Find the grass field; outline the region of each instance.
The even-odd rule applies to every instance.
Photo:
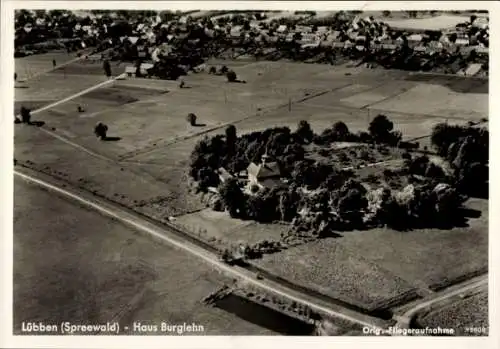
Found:
[[[368,308],[376,304],[380,304],[412,288],[427,292],[431,289],[439,289],[450,285],[464,277],[487,272],[488,265],[488,206],[485,200],[471,199],[467,206],[471,209],[482,212],[480,217],[469,220],[468,227],[447,230],[429,229],[400,232],[387,229],[376,229],[365,231],[344,232],[340,238],[323,240],[307,244],[265,257],[258,264],[283,276],[289,276],[298,283],[311,286],[321,291],[344,300],[350,298],[352,303]],[[365,279],[360,276],[364,271]]]
[[[125,226],[24,182],[15,180],[14,238],[14,322],[18,330],[21,321],[44,321],[51,324],[70,319],[73,323],[107,321],[117,317],[123,327],[133,321],[183,323],[195,323],[205,326],[206,334],[268,334],[272,333],[215,308],[204,306],[200,300],[229,280],[196,259],[170,247],[139,234]],[[128,303],[130,307],[130,312],[122,312]]]
[[[161,181],[144,171],[142,166],[133,164],[126,166],[121,166],[111,161],[94,156],[59,140],[42,131],[30,126],[16,125],[15,134],[15,158],[21,162],[32,161],[29,166],[49,174],[63,179],[75,185],[104,196],[126,206],[131,207],[158,219],[165,219],[171,215],[180,214],[202,208],[202,204],[197,197],[191,197],[188,191],[183,169],[171,167],[168,171],[168,179]],[[94,141],[103,148],[113,142],[106,142],[100,143],[94,136]],[[59,135],[67,135],[54,131]]]
[[[262,267],[303,286],[313,288],[325,294],[364,309],[369,310],[384,308],[386,304],[406,293],[410,293],[413,289],[412,285],[387,271],[355,251],[349,250],[335,240],[321,240],[302,245],[274,254],[264,256],[262,260],[254,262]]]
[[[289,226],[277,224],[261,224],[248,220],[233,219],[225,212],[216,212],[209,208],[197,212],[191,213],[177,217],[176,224],[183,226],[191,231],[200,232],[202,237],[206,239],[216,239],[227,245],[242,243],[253,244],[264,240],[273,241],[279,241],[281,234],[287,232]]]
[[[103,75],[99,76],[83,75],[67,75],[65,78],[59,74],[51,72],[34,78],[26,82],[15,84],[20,87],[15,89],[15,100],[19,102],[23,101],[38,100],[59,100],[77,93],[88,88],[96,85],[107,80],[107,78]]]
[[[28,78],[32,76],[52,69],[53,65],[52,60],[56,60],[56,64],[63,64],[77,58],[75,53],[69,54],[64,50],[57,50],[47,53],[28,56],[15,59],[15,71],[18,75],[18,79],[21,80]]]

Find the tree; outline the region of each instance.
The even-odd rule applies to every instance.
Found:
[[[343,141],[347,140],[347,139],[350,134],[350,132],[347,126],[344,122],[340,121],[337,121],[333,126],[333,130],[336,136],[339,141]]]
[[[103,65],[103,67],[105,74],[108,78],[112,76],[111,66],[109,61],[108,60],[104,60]]]
[[[474,162],[469,165],[457,170],[456,177],[456,185],[459,190],[466,195],[482,197],[488,197],[488,187],[487,183],[489,179],[488,166],[485,165],[478,162]]]
[[[21,118],[23,123],[30,124],[31,122],[31,111],[27,108],[23,106],[22,106],[20,110]]]
[[[288,191],[283,191],[279,198],[279,203],[280,219],[283,221],[291,221],[295,216],[297,212],[298,205],[300,197],[296,190],[293,187],[288,189]]]
[[[191,126],[196,126],[197,118],[197,116],[193,113],[189,113],[187,117],[187,121],[189,122]]]
[[[237,131],[235,126],[234,125],[230,125],[226,128],[225,132],[226,138],[226,143],[228,151],[228,153],[232,154],[235,153],[236,149],[235,150],[237,139]]]
[[[366,193],[367,191],[363,185],[358,180],[348,179],[343,185],[339,192],[338,199],[337,210],[343,221],[351,226],[357,226],[362,222],[363,212],[367,205]]]
[[[366,194],[367,202],[367,211],[364,218],[365,222],[388,224],[390,217],[395,212],[391,212],[394,204],[394,200],[390,189],[386,187],[382,187],[375,190],[371,190]]]
[[[106,138],[108,127],[108,126],[100,122],[95,126],[94,131],[95,135],[102,140],[105,140]]]
[[[206,167],[199,169],[197,177],[199,181],[198,185],[200,190],[204,191],[209,187],[216,187],[220,184],[220,180],[217,174],[210,168]]]
[[[393,123],[385,115],[379,114],[372,120],[369,126],[369,132],[375,141],[386,143],[389,141],[391,133],[393,129]]]
[[[234,178],[230,178],[219,187],[219,194],[222,201],[224,205],[228,210],[231,216],[231,217],[235,217],[242,216],[243,212],[242,208],[246,205],[246,197],[242,192],[238,183],[238,180]]]
[[[298,32],[296,32],[295,34],[294,32],[293,39],[295,41],[301,41],[302,39],[302,33]]]
[[[226,73],[226,77],[228,82],[236,82],[237,80],[237,76],[235,72],[231,70]]]
[[[389,17],[391,13],[390,11],[386,10],[384,11],[382,11],[383,16],[385,17]]]
[[[449,184],[441,183],[434,188],[433,192],[436,198],[436,202],[435,209],[437,214],[436,216],[440,218],[443,223],[449,223],[456,218],[457,211],[461,206],[464,200],[464,199],[455,188],[451,187]]]
[[[298,124],[296,134],[301,138],[299,139],[306,141],[308,144],[312,141],[314,134],[310,125],[307,121],[303,120],[300,120]]]
[[[445,176],[445,174],[442,168],[438,165],[432,162],[429,162],[427,166],[427,168],[425,172],[425,176],[429,178],[436,179],[443,179]]]
[[[411,174],[423,176],[425,175],[428,168],[429,160],[429,158],[425,155],[420,155],[422,156],[418,156],[411,160],[409,162],[408,172]]]

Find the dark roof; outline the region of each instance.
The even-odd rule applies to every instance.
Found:
[[[258,179],[262,179],[275,177],[279,177],[281,176],[281,172],[277,163],[275,162],[271,162],[267,163],[264,165],[257,165],[253,162],[247,167],[247,171],[249,175],[253,175],[254,176]]]

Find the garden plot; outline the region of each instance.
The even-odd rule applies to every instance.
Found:
[[[412,285],[362,257],[362,254],[355,250],[348,250],[334,239],[313,242],[288,249],[279,253],[264,256],[262,260],[256,260],[255,264],[288,279],[292,282],[314,289],[322,293],[368,311],[383,308],[396,299],[403,299],[409,296],[414,297]]]
[[[458,93],[453,91],[449,88],[437,85],[425,84],[421,84],[400,95],[382,102],[370,106],[376,109],[404,113],[418,111],[419,114],[430,115],[448,118],[462,118],[465,120],[478,120],[484,117],[488,117],[488,95],[477,93]]]

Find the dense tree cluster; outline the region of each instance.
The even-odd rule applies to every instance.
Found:
[[[432,143],[439,155],[448,160],[454,172],[454,178],[455,184],[460,191],[468,195],[487,196],[488,189],[487,186],[489,178],[488,173],[489,149],[489,133],[487,129],[470,125],[464,126],[450,125],[442,123],[435,126],[432,133],[431,139]]]
[[[454,178],[443,170],[442,164],[426,155],[413,156],[407,152],[403,154],[404,166],[400,171],[384,171],[385,176],[404,175],[414,179],[401,190],[392,190],[384,185],[375,188],[357,180],[353,171],[338,168],[332,163],[313,160],[305,156],[305,146],[311,142],[324,144],[339,141],[348,141],[382,143],[379,147],[398,145],[402,134],[394,131],[392,122],[384,115],[377,115],[370,125],[369,132],[352,134],[344,122],[338,122],[317,136],[307,121],[300,121],[294,133],[287,127],[275,127],[238,136],[235,125],[226,127],[225,134],[203,139],[196,146],[191,155],[191,176],[197,181],[200,190],[205,190],[209,187],[218,187],[219,199],[214,205],[219,209],[226,209],[234,217],[265,222],[281,221],[290,222],[294,232],[313,232],[318,236],[328,236],[333,230],[360,229],[381,225],[402,229],[426,226],[444,226],[452,223],[460,216],[459,211],[466,197]],[[452,150],[447,150],[453,157],[448,157],[455,171],[465,177],[464,164],[474,164],[473,151],[479,150],[485,136],[483,131],[460,131],[458,137],[448,139],[441,134],[444,126],[439,125],[433,135],[433,142],[445,148],[457,143]],[[238,174],[247,168],[250,162],[259,162],[265,153],[278,162],[286,186],[268,188],[255,185],[249,188],[245,180],[239,179]],[[222,166],[234,176],[222,182],[217,174]],[[466,174],[480,172],[479,165],[473,165]],[[362,152],[355,152],[358,156],[363,157]],[[454,127],[451,132],[458,133]]]
[[[265,152],[276,160],[284,173],[291,173],[295,162],[302,159],[304,155],[304,151],[300,138],[296,133],[292,133],[288,127],[278,127],[250,133],[237,137],[235,125],[231,125],[227,127],[225,136],[218,135],[210,139],[206,138],[199,142],[192,153],[191,158],[191,175],[198,181],[197,174],[199,170],[205,167],[215,171],[222,166],[231,173],[235,174],[245,170],[250,162],[258,162]]]

